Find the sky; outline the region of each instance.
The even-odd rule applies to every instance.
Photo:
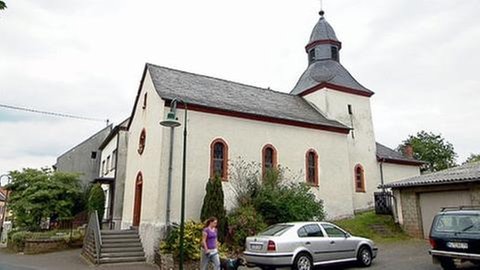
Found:
[[[226,1],[222,0],[185,0],[169,1],[147,0],[132,1],[120,0],[5,0],[9,9],[0,12],[0,104],[109,120],[116,125],[130,115],[145,63],[151,63],[289,93],[308,64],[304,48],[319,17],[320,0],[283,1],[265,0]],[[341,62],[360,83],[375,92],[371,99],[376,141],[394,148],[409,136],[423,130],[439,134],[453,145],[458,155],[457,162],[461,163],[472,153],[480,153],[478,117],[480,113],[480,78],[478,71],[480,40],[480,0],[449,1],[445,0],[362,0],[323,0],[325,17],[342,43]],[[28,167],[38,168],[55,164],[56,158],[104,127],[106,122],[80,120],[29,113],[0,107],[0,174]]]

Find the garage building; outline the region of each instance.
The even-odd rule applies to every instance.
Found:
[[[392,190],[394,197],[394,204],[396,208],[395,215],[401,225],[406,232],[413,237],[422,238],[428,238],[430,228],[434,215],[444,207],[453,207],[471,205],[480,205],[480,162],[475,162],[437,172],[413,177],[390,183],[383,186]]]

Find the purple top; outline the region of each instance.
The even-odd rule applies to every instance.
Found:
[[[208,249],[215,249],[216,247],[217,236],[217,232],[216,230],[212,230],[207,227],[208,228],[204,228],[203,232],[207,234],[206,240],[206,244]]]

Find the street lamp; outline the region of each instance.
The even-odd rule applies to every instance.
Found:
[[[8,196],[9,192],[7,191],[6,190],[5,199],[2,216],[0,230],[0,239],[3,233],[3,228],[6,212]],[[3,177],[7,177],[7,184],[5,185],[8,185],[12,179],[12,177],[8,174],[3,174],[1,175],[0,176],[0,188],[1,186],[1,180]]]
[[[187,135],[187,104],[185,101],[178,99],[173,99],[170,104],[170,111],[167,115],[166,119],[159,123],[163,126],[173,128],[180,126],[181,124],[176,117],[176,111],[177,103],[180,102],[184,105],[184,114],[183,143],[183,152],[182,175],[182,181],[181,204],[181,209],[180,232],[180,260],[179,269],[183,270],[184,258],[184,231],[185,223],[184,225],[185,213],[185,197],[186,175],[186,157]],[[172,155],[173,146],[171,145],[170,150],[171,151],[170,155]],[[171,144],[174,142],[171,139]],[[168,193],[167,196],[171,196]],[[170,133],[173,135],[173,132]],[[170,175],[171,178],[171,172]],[[169,202],[166,203],[169,204]],[[169,224],[166,225],[169,226]]]

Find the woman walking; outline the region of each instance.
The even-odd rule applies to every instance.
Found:
[[[202,253],[201,257],[201,261],[200,270],[207,270],[209,261],[212,261],[214,265],[214,270],[220,270],[220,261],[217,246],[217,229],[216,227],[218,222],[216,217],[211,217],[205,222],[205,226],[202,232],[201,253]]]

